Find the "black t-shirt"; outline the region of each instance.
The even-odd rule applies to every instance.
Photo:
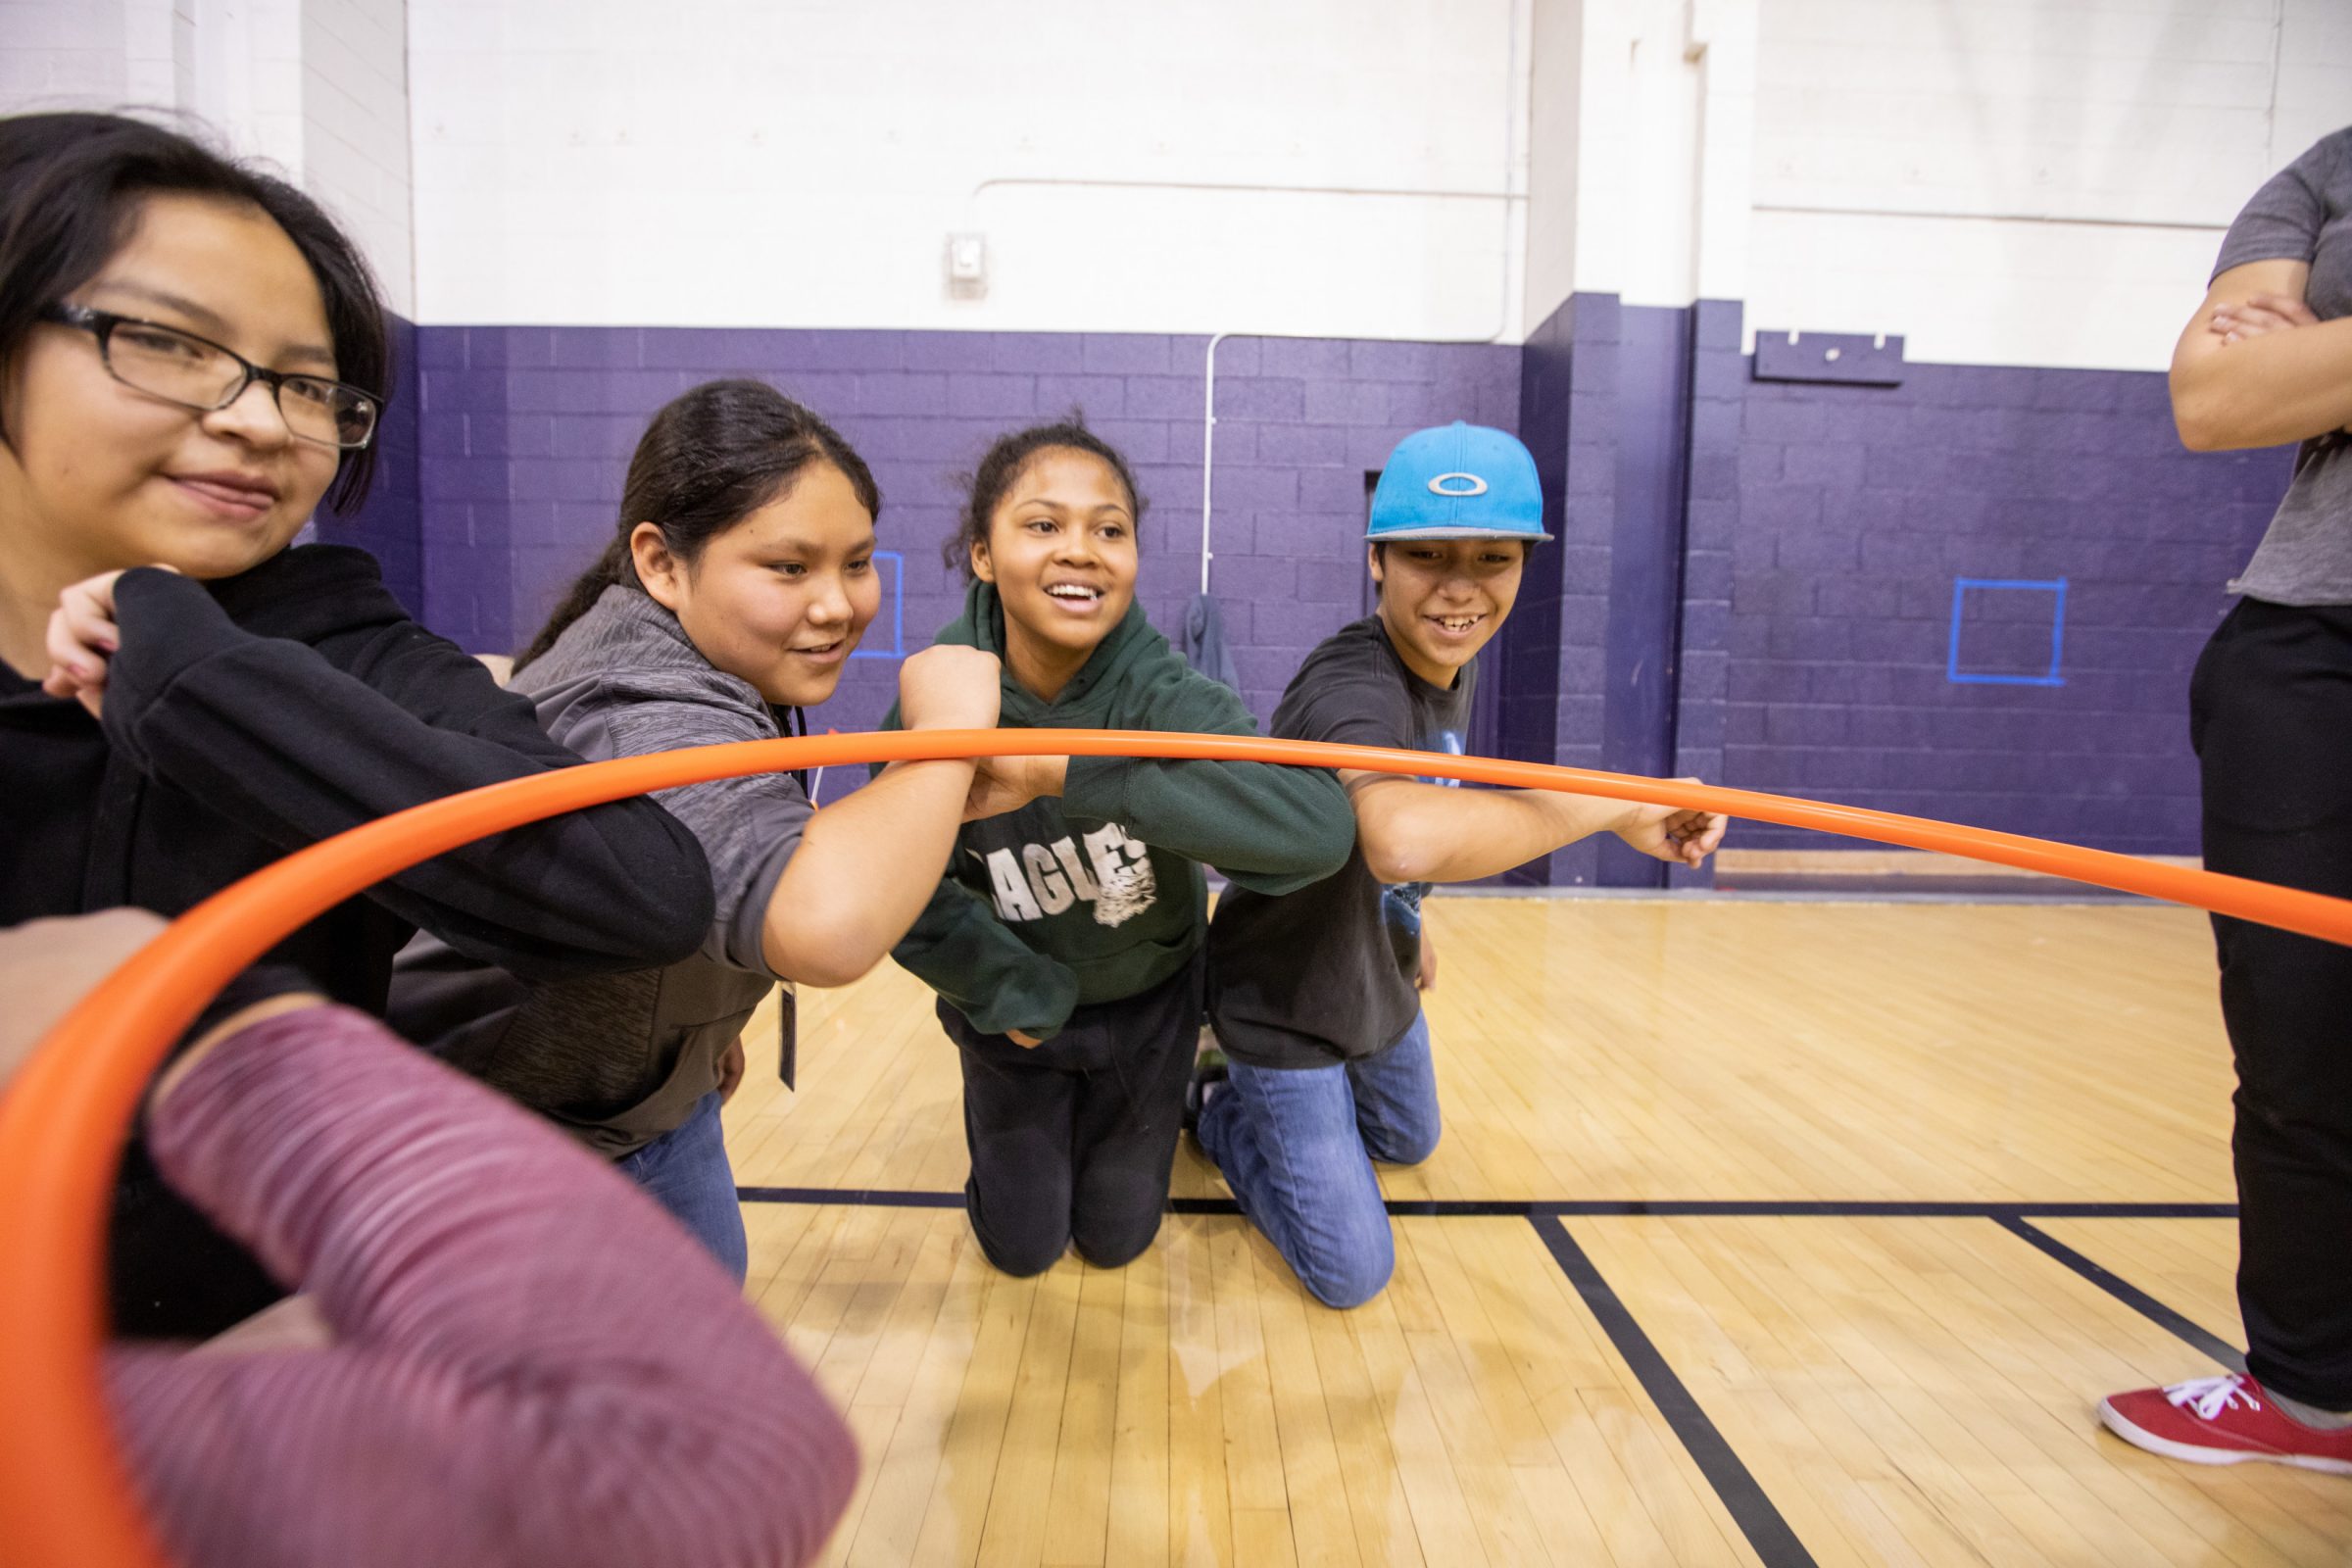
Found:
[[[1358,844],[1340,872],[1280,898],[1230,887],[1222,897],[1209,933],[1209,1014],[1223,1048],[1238,1061],[1268,1068],[1321,1067],[1376,1054],[1399,1040],[1420,1010],[1416,984],[1424,884],[1384,886],[1371,874]],[[1293,679],[1274,716],[1271,733],[1279,738],[1462,754],[1476,664],[1464,666],[1450,690],[1434,686],[1405,667],[1376,615],[1348,625],[1312,650]]]

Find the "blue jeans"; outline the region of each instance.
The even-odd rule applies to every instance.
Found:
[[[1439,1143],[1441,1123],[1426,1017],[1420,1014],[1398,1043],[1374,1055],[1325,1067],[1274,1069],[1231,1061],[1229,1083],[1211,1096],[1199,1118],[1198,1139],[1224,1175],[1244,1212],[1255,1222],[1316,1298],[1334,1308],[1357,1306],[1380,1294],[1394,1270],[1394,1242],[1372,1162],[1413,1164],[1427,1158]]]
[[[748,1277],[748,1240],[723,1141],[719,1096],[713,1091],[698,1102],[683,1123],[616,1162],[619,1169],[667,1210],[741,1283]]]

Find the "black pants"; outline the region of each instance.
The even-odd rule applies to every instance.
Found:
[[[1002,1035],[980,1035],[951,1004],[939,1004],[941,1021],[960,1049],[971,1173],[966,1186],[969,1219],[984,1252],[999,1269],[1020,1277],[1044,1272],[1072,1245],[1088,1262],[1104,1268],[1126,1264],[1151,1245],[1165,1209],[1184,1099],[1202,1015],[1202,958],[1197,954],[1187,967],[1150,991],[1114,1002],[1079,1006],[1061,1032],[1032,1051]]]
[[[2231,918],[2215,917],[2222,1003],[2238,1077],[2233,1151],[2241,1209],[2238,1291],[2254,1377],[2282,1396],[2332,1409],[2352,1408],[2352,950]],[[2205,862],[2213,870],[2337,896],[2352,896],[2352,608],[2294,609],[2242,599],[2210,640],[2191,682],[2191,734],[2201,764]]]

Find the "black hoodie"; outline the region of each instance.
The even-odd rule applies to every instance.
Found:
[[[0,663],[0,925],[127,905],[173,916],[289,852],[416,803],[579,761],[540,730],[529,701],[501,690],[478,662],[415,623],[382,585],[374,559],[354,548],[313,546],[288,550],[238,576],[205,583],[151,568],[124,573],[115,594],[123,646],[110,663],[103,723]],[[380,1013],[395,954],[420,925],[463,953],[533,979],[663,964],[695,951],[713,913],[710,874],[696,840],[654,803],[632,799],[518,828],[439,856],[324,913],[289,935],[268,956],[337,1000]],[[272,1298],[268,1276],[163,1188],[134,1148],[118,1190],[111,1250],[117,1331],[173,1337],[213,1333]]]
[[[374,559],[356,548],[292,548],[238,576],[206,583],[148,568],[124,573],[115,592],[123,646],[110,663],[102,726],[76,703],[48,698],[35,683],[0,664],[0,924],[126,905],[172,916],[291,851],[412,805],[579,760],[539,729],[529,701],[501,690],[479,662],[412,620],[382,584]],[[419,925],[465,953],[537,978],[665,963],[696,949],[712,909],[708,870],[695,839],[656,805],[630,800],[520,828],[440,856],[323,914],[289,936],[270,956],[299,968],[334,999],[380,1013],[394,955]]]

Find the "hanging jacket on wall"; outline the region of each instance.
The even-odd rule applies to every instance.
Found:
[[[1214,598],[1204,592],[1194,597],[1186,610],[1181,635],[1181,653],[1191,667],[1239,693],[1241,677],[1223,629],[1221,610]]]

